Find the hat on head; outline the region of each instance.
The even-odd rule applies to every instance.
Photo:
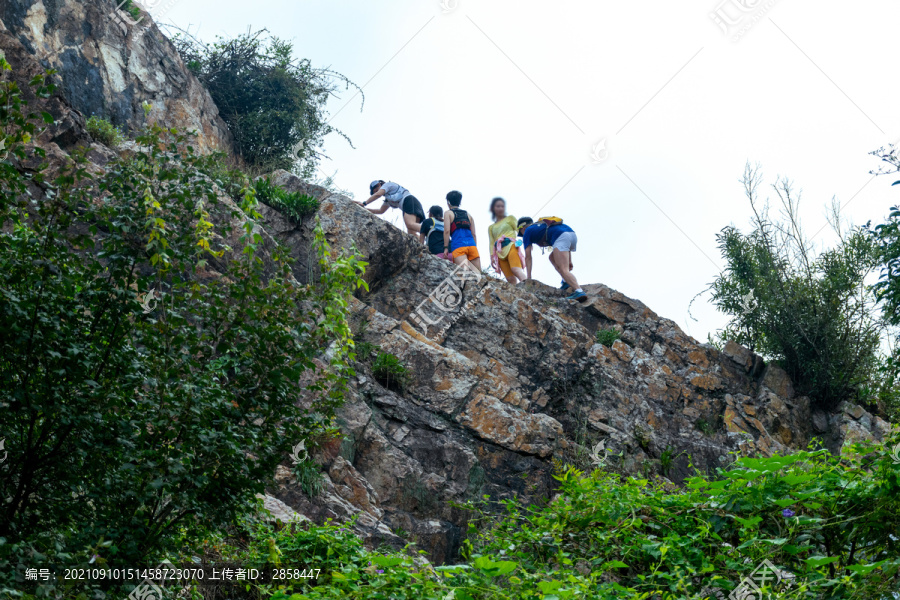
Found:
[[[370,194],[372,194],[375,192],[375,188],[384,183],[384,181],[382,180],[376,180],[371,183],[370,184]]]

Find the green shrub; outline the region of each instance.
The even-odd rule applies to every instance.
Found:
[[[372,367],[373,377],[386,388],[399,391],[403,391],[409,383],[411,379],[411,374],[405,365],[395,355],[385,352],[379,352],[376,357]]]
[[[359,360],[366,362],[379,351],[379,346],[364,340],[363,342],[357,342],[355,346],[356,353]]]
[[[853,446],[840,458],[821,451],[759,459],[743,458],[711,477],[698,475],[687,480],[686,488],[672,492],[648,480],[593,470],[588,476],[570,468],[558,476],[560,494],[544,506],[523,506],[514,499],[502,500],[503,516],[486,509],[496,501],[466,505],[471,513],[462,559],[445,566],[418,565],[405,553],[370,551],[345,526],[299,522],[280,528],[261,521],[246,522],[231,532],[232,545],[215,542],[216,551],[258,568],[278,564],[287,568],[322,567],[314,582],[287,583],[280,589],[256,587],[261,596],[270,600],[447,600],[703,600],[732,597],[789,600],[889,600],[900,576],[900,554],[893,536],[900,526],[900,468],[889,456],[896,439],[883,446]],[[756,571],[761,592],[742,595],[738,589]],[[756,570],[767,559],[778,572],[768,571],[764,581]],[[207,553],[191,545],[185,555]]]
[[[309,60],[294,60],[292,43],[273,37],[266,37],[266,30],[248,33],[207,45],[189,36],[176,36],[173,41],[184,62],[208,90],[234,137],[235,149],[254,172],[259,173],[282,169],[290,170],[308,179],[314,176],[325,136],[333,132],[350,139],[329,124],[325,105],[342,83],[347,87],[353,85],[347,78],[331,70],[313,68]]]
[[[311,498],[318,496],[322,491],[324,487],[324,479],[321,471],[321,467],[309,460],[305,460],[298,463],[294,466],[294,473],[297,479],[297,482],[303,492]]]
[[[288,217],[298,221],[304,217],[315,214],[319,206],[319,201],[310,196],[296,192],[288,192],[281,188],[274,185],[266,178],[260,178],[255,181],[254,186],[257,196],[260,201],[278,210]]]
[[[0,468],[0,498],[5,499],[0,528],[0,595],[34,588],[20,568],[100,566],[121,567],[154,564],[184,537],[198,539],[245,513],[295,442],[323,429],[341,400],[349,370],[350,329],[347,320],[347,296],[360,284],[365,265],[356,256],[332,255],[320,226],[314,232],[322,279],[301,288],[294,283],[286,250],[274,248],[274,261],[265,265],[258,254],[256,197],[248,188],[236,219],[206,176],[214,159],[190,153],[186,136],[151,125],[137,139],[140,148],[131,159],[112,163],[96,180],[78,162],[66,166],[54,180],[41,171],[20,173],[10,161],[0,162],[0,333],[0,429],[8,455]],[[40,134],[35,115],[28,115],[15,82],[0,82],[0,123],[10,155],[38,165],[44,151],[26,143]],[[101,598],[91,581],[41,582],[43,597]],[[195,277],[209,260],[216,260],[223,277]],[[30,197],[36,181],[46,192],[41,199]],[[215,246],[220,239],[233,239],[234,249]],[[49,95],[38,76],[36,94]],[[330,349],[325,369],[317,362]]]
[[[615,329],[611,328],[609,329],[602,329],[596,332],[596,341],[604,346],[611,347],[614,343],[616,341],[621,339],[621,334]]]
[[[88,133],[94,140],[112,148],[122,143],[124,139],[120,130],[107,120],[96,116],[92,116],[86,120],[86,129]]]
[[[748,166],[744,176],[744,186],[754,212],[753,229],[747,235],[732,227],[725,228],[717,237],[726,268],[711,285],[713,304],[732,319],[720,335],[723,340],[733,340],[780,364],[787,372],[800,394],[810,396],[815,404],[829,408],[846,399],[856,397],[858,387],[876,375],[881,331],[866,285],[866,278],[877,264],[875,246],[870,236],[859,230],[842,232],[835,247],[816,252],[804,234],[798,215],[798,202],[788,181],[781,179],[773,187],[779,198],[784,216],[781,220],[769,218],[767,205],[758,200],[759,171]],[[833,219],[839,228],[839,214]]]
[[[712,435],[714,431],[712,426],[706,419],[700,418],[695,423],[696,428],[707,436]]]

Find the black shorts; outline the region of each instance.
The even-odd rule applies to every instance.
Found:
[[[401,208],[403,213],[413,214],[418,218],[417,222],[422,223],[426,218],[422,204],[415,196],[409,195],[403,200]]]

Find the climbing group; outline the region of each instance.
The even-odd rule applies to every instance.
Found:
[[[575,232],[558,217],[542,217],[535,221],[529,217],[517,219],[507,213],[505,199],[497,197],[491,201],[489,210],[493,222],[488,229],[491,264],[497,273],[501,273],[509,283],[517,284],[531,279],[532,265],[532,247],[552,248],[548,259],[562,278],[561,290],[573,290],[568,299],[584,302],[588,298],[573,274],[572,253],[576,250],[577,238]],[[419,200],[405,188],[396,183],[377,180],[370,183],[370,196],[366,201],[356,203],[364,207],[382,198],[384,203],[377,209],[367,209],[376,214],[383,214],[390,208],[401,208],[408,233],[418,237],[431,253],[460,265],[466,262],[481,272],[481,261],[477,246],[477,236],[474,221],[470,214],[461,208],[462,194],[455,190],[446,195],[447,209],[431,206],[427,218]]]

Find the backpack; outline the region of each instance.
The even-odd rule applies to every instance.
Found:
[[[538,218],[535,224],[542,224],[546,225],[542,239],[536,244],[541,247],[546,247],[549,230],[551,227],[564,224],[562,218],[552,216]]]
[[[441,238],[441,244],[443,244],[444,224],[442,221],[438,221],[433,218],[429,219],[433,221],[433,225],[426,237],[425,241],[430,250],[432,238],[432,234],[439,233]]]

